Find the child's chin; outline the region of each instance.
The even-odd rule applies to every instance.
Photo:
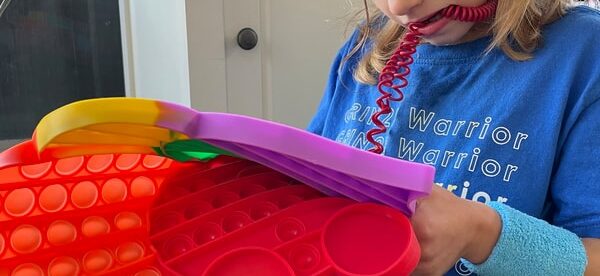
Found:
[[[464,42],[465,37],[469,30],[466,26],[461,26],[458,24],[453,24],[451,23],[437,33],[427,37],[423,37],[424,42],[434,45],[440,46],[451,45],[459,44]]]

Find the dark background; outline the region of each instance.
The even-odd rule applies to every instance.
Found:
[[[125,95],[122,58],[118,0],[12,0],[10,4],[0,19],[0,140],[9,139],[20,139],[30,137],[37,123],[44,115],[61,106],[78,100],[90,98]]]

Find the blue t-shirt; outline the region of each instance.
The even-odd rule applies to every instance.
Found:
[[[435,182],[460,197],[481,202],[500,201],[532,216],[545,219],[553,224],[567,229],[582,237],[600,238],[600,113],[600,12],[586,7],[570,8],[564,17],[544,27],[542,32],[543,40],[533,59],[521,62],[512,60],[499,49],[483,54],[490,41],[490,37],[452,46],[419,45],[417,50],[403,101],[392,103],[393,112],[383,120],[388,127],[388,133],[379,137],[384,145],[386,155],[412,161],[435,165],[436,171]],[[332,67],[325,93],[315,116],[307,130],[337,141],[366,150],[372,147],[366,139],[366,132],[374,127],[369,118],[378,110],[374,101],[380,96],[375,86],[358,83],[351,74],[360,59],[360,52],[345,62],[341,61],[356,43],[356,32],[339,52]],[[455,269],[462,275],[470,274],[457,264]]]

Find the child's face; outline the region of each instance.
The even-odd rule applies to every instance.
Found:
[[[377,7],[380,10],[391,19],[405,26],[409,23],[422,21],[429,18],[437,12],[451,5],[456,5],[468,7],[478,6],[484,4],[487,0],[372,0]],[[474,25],[472,22],[462,22],[443,18],[429,24],[421,30],[424,40],[432,44],[439,45],[454,44],[459,43]]]

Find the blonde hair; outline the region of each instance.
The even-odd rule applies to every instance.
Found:
[[[523,61],[531,58],[533,52],[541,42],[541,27],[563,15],[570,0],[498,0],[496,15],[484,31],[492,34],[492,41],[488,47],[487,52],[497,47],[513,60]],[[377,77],[399,42],[405,28],[390,19],[382,26],[374,27],[375,22],[383,22],[384,15],[378,9],[374,14],[370,14],[367,0],[363,0],[364,6],[362,22],[359,26],[359,37],[358,42],[350,52],[345,60],[357,53],[370,39],[373,43],[371,49],[365,53],[354,72],[354,77],[362,83],[375,84]]]

